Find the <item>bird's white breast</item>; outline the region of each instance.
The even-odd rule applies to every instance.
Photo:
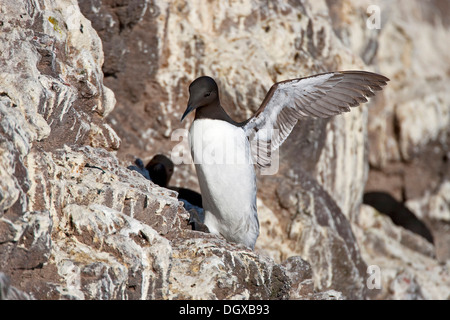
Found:
[[[253,248],[259,233],[259,227],[256,210],[256,181],[254,169],[251,159],[250,145],[243,130],[225,121],[206,119],[199,119],[194,121],[190,129],[190,143],[191,151],[196,168],[202,195],[205,212],[205,222],[211,233],[220,234],[228,240],[244,244]]]

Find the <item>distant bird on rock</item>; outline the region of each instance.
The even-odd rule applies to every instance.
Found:
[[[256,204],[256,177],[253,163],[262,168],[270,166],[273,152],[284,142],[300,118],[309,117],[326,118],[350,111],[350,107],[354,107],[367,101],[367,97],[374,96],[374,92],[382,89],[389,79],[379,74],[362,71],[342,71],[326,73],[275,83],[268,92],[260,107],[252,117],[241,123],[234,121],[225,111],[220,103],[218,86],[212,78],[207,76],[199,77],[190,84],[189,89],[190,96],[186,110],[182,116],[181,121],[191,112],[195,110],[195,118],[190,128],[189,143],[200,186],[203,206],[205,213],[204,223],[211,233],[222,236],[229,241],[242,244],[253,250],[259,233],[259,225]]]
[[[189,212],[190,216],[189,222],[192,226],[194,230],[205,231],[205,232],[209,231],[203,223],[204,219],[204,212],[202,208],[202,200],[201,196],[198,192],[185,188],[168,185],[174,172],[174,164],[169,158],[162,154],[157,154],[149,161],[145,167],[143,161],[138,158],[135,161],[135,165],[127,167],[128,169],[139,172],[142,175],[149,180],[162,187],[176,191],[178,200],[182,201],[185,209]]]

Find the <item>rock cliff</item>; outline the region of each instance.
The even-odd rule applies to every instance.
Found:
[[[449,257],[450,186],[449,147],[450,97],[444,86],[450,74],[446,44],[450,38],[448,8],[445,2],[322,1],[224,2],[159,1],[23,0],[0,6],[0,262],[1,298],[23,296],[38,299],[403,299],[445,299],[450,296]],[[256,110],[273,82],[319,72],[345,69],[363,69],[378,72],[392,79],[387,88],[368,104],[330,121],[309,119],[300,122],[280,151],[280,169],[275,175],[258,176],[258,208],[262,230],[255,253],[208,234],[189,230],[188,215],[174,192],[156,185],[126,168],[138,156],[146,162],[159,152],[170,156],[175,145],[187,154],[186,143],[172,137],[173,132],[190,124],[178,122],[187,101],[187,85],[196,77],[205,73],[217,79],[227,111],[237,120],[242,120]],[[421,220],[432,234],[433,243],[393,221],[379,206],[379,199],[363,205],[363,193],[371,191],[387,193]],[[171,184],[199,190],[192,164],[178,164]],[[380,27],[374,29],[367,24],[378,17],[367,9],[374,3],[380,14]],[[372,270],[379,270],[380,287],[370,285]]]

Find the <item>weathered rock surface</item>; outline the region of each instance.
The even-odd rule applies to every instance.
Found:
[[[377,222],[368,228],[357,223],[353,226],[367,264],[377,264],[382,268],[383,288],[380,297],[411,299],[419,298],[448,299],[450,280],[448,267],[450,254],[450,203],[449,199],[450,163],[450,93],[445,87],[449,80],[450,59],[445,45],[450,39],[449,3],[445,1],[433,1],[426,3],[419,1],[398,1],[394,2],[368,1],[355,3],[356,10],[361,12],[370,5],[378,5],[381,19],[380,29],[372,34],[366,29],[361,32],[354,32],[363,24],[363,19],[357,15],[349,15],[345,2],[331,2],[334,29],[341,39],[368,64],[378,66],[379,70],[391,79],[381,100],[376,100],[369,110],[368,121],[368,158],[370,167],[366,188],[366,192],[373,191],[388,194],[413,213],[425,224],[433,238],[433,245],[424,242],[422,238],[391,225],[390,219],[380,222],[381,217],[365,208],[359,213],[357,221],[365,220],[369,217]],[[358,235],[361,226],[365,231]],[[411,221],[404,221],[407,227]]]
[[[10,280],[4,273],[0,273],[0,300],[30,300],[31,298],[29,295],[20,290],[19,290],[10,284]]]
[[[449,99],[443,84],[448,83],[448,7],[441,2],[399,1],[393,4],[380,1],[243,1],[238,3],[175,1],[53,0],[24,0],[0,7],[0,270],[10,279],[0,292],[20,292],[37,299],[331,299],[445,299],[450,296],[449,253]],[[388,87],[367,105],[329,121],[308,119],[300,122],[280,151],[280,169],[276,175],[259,177],[258,208],[262,230],[255,253],[208,234],[188,230],[188,216],[172,191],[159,187],[126,168],[136,156],[148,161],[156,153],[170,154],[175,145],[187,154],[186,143],[170,137],[177,128],[187,129],[190,121],[179,123],[187,98],[187,86],[197,75],[208,74],[217,79],[225,106],[235,120],[242,120],[256,110],[274,81],[336,69],[364,69],[382,73],[391,79]],[[434,245],[406,230],[361,202],[365,191],[386,191],[410,208],[432,230]],[[178,165],[171,184],[199,190],[193,165]],[[380,7],[381,29],[368,29],[366,24],[369,4]],[[368,265],[380,267],[381,288],[372,288],[368,283]]]
[[[123,159],[132,159],[133,154],[148,160],[156,153],[168,153],[179,141],[170,141],[172,131],[181,128],[188,129],[188,121],[181,124],[179,120],[186,103],[187,85],[199,74],[210,74],[218,80],[224,103],[233,117],[242,120],[256,110],[268,89],[275,81],[328,70],[361,68],[364,64],[348,51],[335,35],[328,17],[321,13],[328,8],[325,3],[299,3],[271,2],[264,5],[257,1],[248,1],[215,10],[212,3],[205,6],[189,2],[156,2],[140,7],[133,1],[126,2],[127,6],[118,6],[113,2],[80,1],[81,10],[93,23],[105,45],[105,83],[115,91],[118,101],[117,107],[107,120],[124,140],[118,155]],[[319,186],[316,195],[318,203],[312,205],[312,215],[306,219],[308,224],[314,224],[316,232],[321,232],[329,245],[318,247],[311,242],[312,250],[302,250],[306,238],[318,236],[311,233],[287,253],[271,251],[279,263],[292,255],[310,254],[309,258],[318,263],[313,266],[317,289],[333,288],[352,298],[363,298],[366,294],[364,289],[365,265],[359,255],[359,250],[348,237],[352,227],[344,220],[357,214],[363,192],[366,173],[364,138],[364,109],[358,109],[350,114],[328,122],[323,120],[304,120],[294,131],[289,140],[281,149],[282,159],[279,176],[293,182],[294,188],[283,188],[284,192],[296,197],[298,181],[293,176],[305,177],[305,172],[313,172],[311,183],[316,178],[326,189]],[[275,193],[279,184],[282,189],[285,179],[275,180],[260,178],[260,203],[267,201],[282,225],[277,239],[260,237],[258,249],[266,252],[271,243],[292,242],[286,228],[293,223],[289,214],[277,209]],[[195,173],[192,165],[180,165],[174,173],[174,184],[199,190]],[[131,60],[147,62],[139,70],[140,77],[136,79],[133,65],[126,62]],[[340,277],[336,262],[341,261],[350,269],[346,277]],[[143,28],[155,31],[155,36],[143,36]],[[317,220],[315,206],[324,209]],[[344,252],[336,251],[330,247],[338,247],[342,244]],[[335,196],[335,200],[328,197],[327,190]],[[343,220],[343,224],[331,222],[335,219]],[[132,90],[124,90],[125,86],[133,86]],[[292,236],[299,234],[299,229],[292,232]],[[327,205],[332,205],[334,210],[328,210]],[[335,267],[337,273],[329,272]],[[128,112],[133,105],[133,113]]]
[[[0,235],[0,298],[71,299],[223,299],[227,298],[280,299],[294,298],[315,299],[341,298],[339,291],[319,292],[314,288],[310,264],[298,257],[287,265],[278,264],[270,258],[210,235],[191,231],[187,223],[188,215],[173,191],[159,187],[120,163],[113,150],[119,149],[120,139],[103,118],[113,109],[115,100],[111,91],[103,85],[101,66],[103,62],[102,43],[88,20],[81,14],[75,1],[24,1],[2,5],[0,20],[2,53],[0,80],[0,140],[1,144]]]

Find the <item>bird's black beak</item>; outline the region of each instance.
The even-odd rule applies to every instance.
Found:
[[[195,109],[192,104],[188,104],[188,106],[181,118],[181,121],[183,121],[183,120],[189,113]]]

